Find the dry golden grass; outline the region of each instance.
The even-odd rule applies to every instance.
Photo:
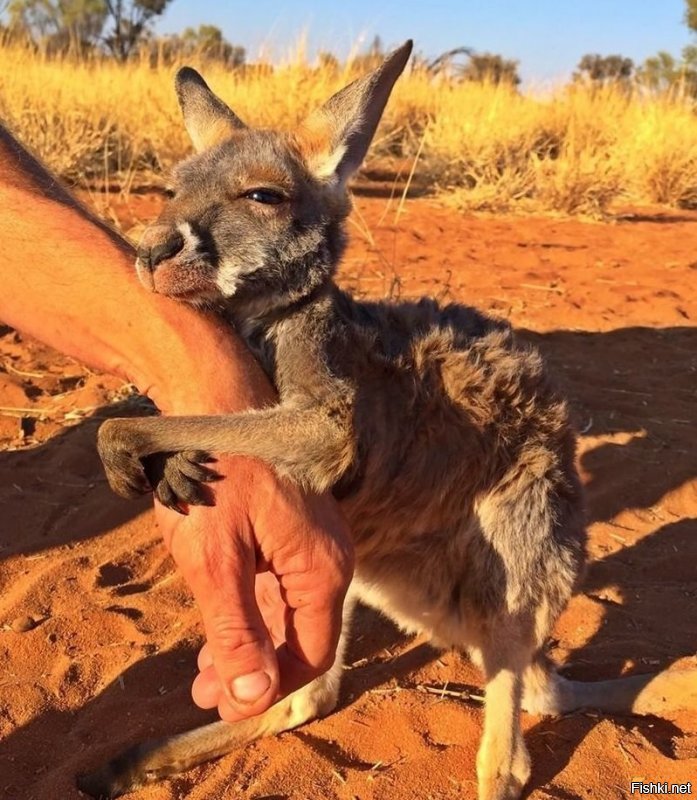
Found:
[[[372,151],[372,158],[396,157],[408,165],[418,155],[417,173],[450,201],[469,209],[556,211],[566,213],[599,213],[614,201],[640,204],[697,205],[697,120],[692,102],[680,96],[630,95],[616,88],[563,87],[543,98],[519,93],[509,87],[457,82],[416,70],[399,82]],[[123,65],[101,60],[78,63],[69,59],[46,59],[18,45],[0,47],[0,116],[59,174],[75,183],[119,185],[125,192],[136,185],[161,182],[167,167],[190,152],[171,84],[175,66],[155,66],[140,61]],[[231,72],[213,62],[200,66],[210,84],[244,119],[256,125],[287,128],[354,76],[350,71],[318,71],[301,58],[270,71]]]

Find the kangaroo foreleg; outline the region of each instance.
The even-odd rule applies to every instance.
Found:
[[[249,456],[261,459],[277,470],[280,474],[309,489],[324,491],[336,482],[352,463],[354,455],[350,421],[327,404],[305,409],[278,407],[232,415],[117,419],[107,421],[101,426],[98,437],[98,448],[112,489],[122,496],[133,497],[152,489],[142,460],[159,453],[187,453],[173,465],[168,463],[170,474],[179,471],[191,483],[210,479],[216,475],[204,467],[200,469],[205,458],[204,451]],[[183,496],[184,501],[197,502],[191,497]],[[169,481],[174,494],[178,494],[175,486]]]

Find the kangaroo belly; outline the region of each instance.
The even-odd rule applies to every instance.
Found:
[[[357,559],[354,583],[357,596],[361,601],[385,614],[403,630],[410,633],[426,633],[440,645],[462,644],[468,626],[477,624],[481,615],[504,600],[499,588],[505,584],[499,562],[490,545],[484,538],[475,516],[463,516],[456,527],[420,528],[416,512],[410,522],[382,519],[383,524],[369,527],[353,526]]]

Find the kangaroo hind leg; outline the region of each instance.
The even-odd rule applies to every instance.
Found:
[[[511,618],[503,615],[499,622],[490,619],[486,625],[488,632],[478,644],[475,650],[485,674],[486,685],[483,734],[477,757],[478,794],[479,800],[518,800],[530,776],[530,758],[523,738],[520,717],[524,675],[531,661],[531,646],[520,637],[521,631]]]

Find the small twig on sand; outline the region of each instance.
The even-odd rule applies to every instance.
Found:
[[[564,290],[558,287],[524,283],[520,283],[519,285],[521,288],[525,288],[535,290],[547,291],[559,294],[564,294]]]
[[[467,690],[458,690],[448,689],[446,684],[441,687],[423,684],[417,685],[417,690],[440,696],[442,698],[448,697],[463,700],[482,703],[486,700],[483,695],[475,694]]]
[[[11,363],[7,361],[3,361],[1,365],[5,370],[12,373],[22,377],[37,378],[41,378],[45,377],[45,373],[34,372],[28,371],[20,370],[14,367]]]

